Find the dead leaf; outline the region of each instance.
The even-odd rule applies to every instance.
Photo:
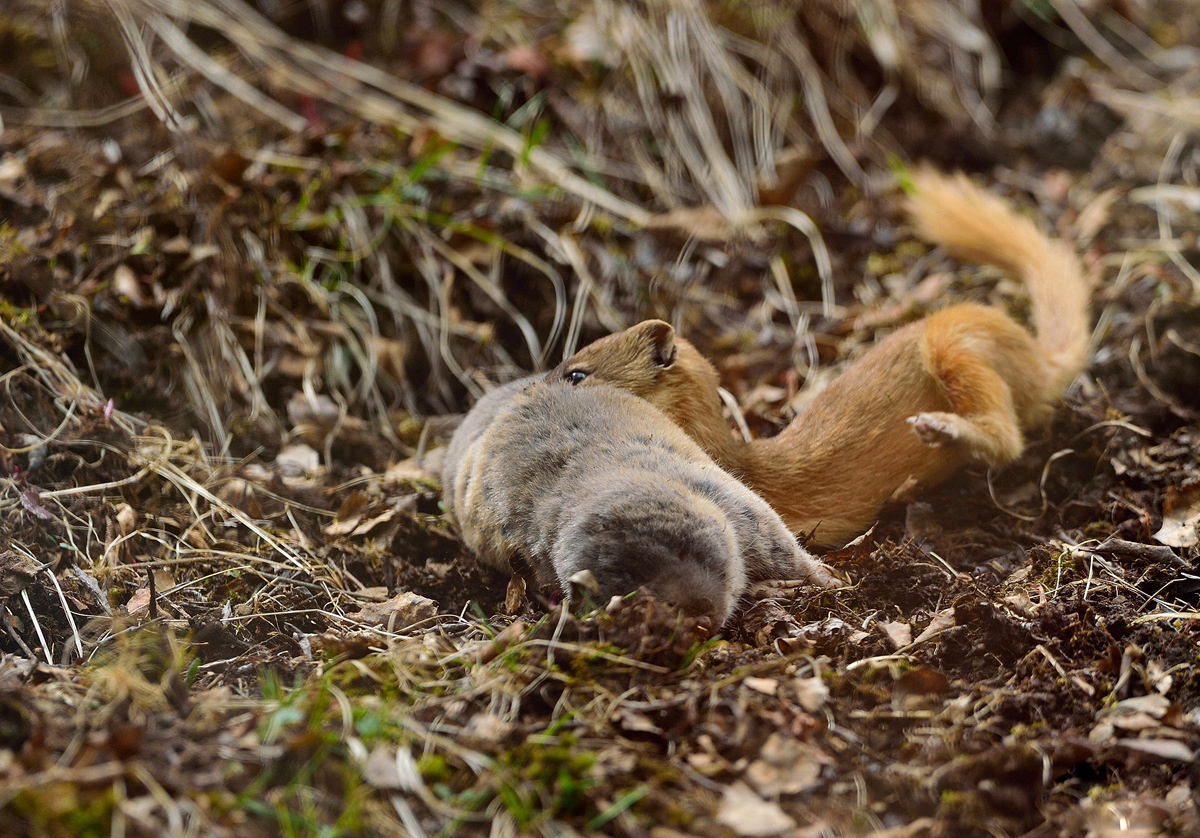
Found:
[[[333,630],[318,634],[314,634],[305,636],[313,652],[331,656],[339,656],[345,658],[361,658],[387,645],[387,639],[376,631],[370,630],[355,631]]]
[[[786,399],[788,394],[786,389],[778,386],[762,383],[752,388],[740,401],[743,412],[747,414],[762,415],[778,408],[781,403]]]
[[[649,734],[660,736],[664,733],[661,727],[655,724],[647,715],[626,709],[620,709],[614,713],[614,720],[619,728],[628,733]]]
[[[415,508],[416,502],[416,495],[409,495],[399,499],[387,509],[374,517],[364,519],[356,516],[345,522],[335,522],[327,526],[323,531],[330,535],[345,534],[352,536],[366,536],[383,524],[389,522],[401,514],[409,512]]]
[[[530,602],[527,590],[528,583],[523,574],[513,573],[507,585],[504,606],[504,614],[515,615],[521,612]]]
[[[181,234],[170,238],[164,241],[159,244],[159,250],[164,253],[174,255],[186,255],[190,253],[192,248],[192,243],[187,237]]]
[[[411,592],[404,591],[381,603],[368,603],[359,611],[345,614],[347,618],[365,626],[385,628],[391,632],[437,617],[438,606],[435,601]]]
[[[386,790],[399,790],[403,788],[398,769],[394,749],[385,745],[381,745],[372,750],[363,768],[363,779],[374,788]]]
[[[887,639],[896,650],[908,646],[912,643],[912,630],[911,625],[905,623],[895,622],[882,622],[877,624]]]
[[[434,454],[440,457],[444,452],[445,448],[440,448],[428,453],[419,461],[413,457],[391,464],[384,473],[385,480],[389,482],[401,482],[408,483],[415,480],[427,480],[436,479],[440,471],[440,460],[435,462]]]
[[[1165,762],[1191,763],[1197,757],[1197,752],[1183,742],[1171,739],[1127,739],[1115,739],[1115,744],[1121,746],[1134,753]]]
[[[105,216],[124,196],[124,192],[120,189],[110,188],[102,190],[96,201],[92,214],[93,221],[99,219]]]
[[[32,488],[28,488],[21,492],[20,496],[22,505],[25,509],[37,517],[46,520],[53,520],[54,514],[41,503],[38,490]]]
[[[299,476],[312,473],[318,469],[320,462],[319,453],[309,446],[304,444],[291,444],[280,450],[275,459],[275,465],[283,476]]]
[[[1111,800],[1087,808],[1086,833],[1087,838],[1158,838],[1166,834],[1162,828],[1166,813],[1161,801],[1148,796],[1138,796],[1131,800]]]
[[[19,157],[11,153],[5,155],[0,160],[0,185],[6,186],[11,186],[15,184],[26,176],[26,167]]]
[[[1170,707],[1170,701],[1165,696],[1153,694],[1144,696],[1138,696],[1123,700],[1103,710],[1098,715],[1099,719],[1146,714],[1156,719],[1162,719]]]
[[[757,759],[749,765],[745,773],[746,780],[764,797],[773,798],[783,794],[796,794],[816,788],[820,783],[821,774],[824,767],[833,764],[831,757],[819,748],[773,732],[764,744]]]
[[[338,405],[329,397],[323,394],[317,394],[310,399],[303,391],[297,391],[289,400],[286,407],[287,417],[293,428],[303,423],[312,423],[326,431],[332,429],[337,422],[342,412]]]
[[[1117,729],[1133,732],[1156,729],[1162,726],[1160,721],[1148,713],[1130,713],[1114,718],[1109,722]]]
[[[1164,504],[1162,527],[1152,536],[1156,541],[1169,546],[1179,548],[1195,546],[1200,540],[1200,486],[1184,490],[1168,487]]]
[[[948,678],[941,672],[926,666],[919,666],[905,672],[896,679],[894,686],[897,693],[904,695],[931,695],[944,694],[950,690],[950,683]]]
[[[560,51],[562,60],[572,63],[581,68],[597,65],[616,67],[621,63],[621,52],[594,13],[586,13],[576,17],[563,33],[564,44]]]
[[[480,644],[475,656],[478,664],[485,664],[491,661],[501,652],[514,643],[520,640],[525,630],[526,626],[522,620],[516,620],[500,632],[490,641]]]
[[[194,244],[191,249],[187,258],[179,267],[180,272],[186,271],[197,264],[213,257],[220,253],[220,247],[210,244]]]
[[[953,607],[939,612],[932,617],[929,623],[926,627],[916,638],[913,642],[914,645],[919,644],[939,633],[955,625],[955,612]]]
[[[408,347],[405,342],[372,335],[370,342],[372,353],[381,371],[387,374],[395,381],[404,381],[406,377],[405,363],[407,359]]]
[[[829,689],[823,678],[819,676],[804,678],[798,677],[793,680],[792,685],[797,695],[797,699],[801,706],[806,712],[814,713],[826,704],[830,695]]]
[[[525,44],[513,48],[508,51],[505,57],[510,68],[517,72],[524,73],[540,80],[549,78],[552,68],[549,60],[539,48],[531,44]]]
[[[142,609],[148,608],[150,602],[151,596],[149,588],[142,587],[136,590],[126,604],[126,610],[128,614],[133,614]]]
[[[1016,592],[1004,597],[1002,601],[1012,609],[1017,614],[1023,616],[1028,616],[1032,613],[1033,607],[1033,602],[1026,592],[1021,589]]]
[[[214,155],[208,162],[210,172],[230,185],[238,185],[242,180],[243,175],[250,165],[251,161],[234,149],[228,149]]]
[[[1163,695],[1170,691],[1172,685],[1174,680],[1173,676],[1163,669],[1162,665],[1157,661],[1148,661],[1146,668],[1146,677],[1156,692]]]
[[[796,822],[782,810],[778,804],[763,799],[747,785],[739,780],[726,787],[715,819],[722,825],[730,829],[740,836],[774,836],[796,827]]]
[[[492,712],[482,712],[472,716],[465,726],[465,733],[472,737],[480,744],[498,744],[511,734],[515,727],[513,723]]]
[[[369,498],[366,492],[359,489],[350,493],[342,502],[338,509],[333,523],[324,528],[325,535],[339,535],[351,532],[361,519],[361,514],[366,508]]]
[[[123,503],[118,503],[114,509],[116,522],[118,531],[121,536],[127,536],[134,531],[137,521],[137,513],[129,504]]]
[[[231,477],[219,486],[217,496],[232,507],[241,510],[254,519],[260,520],[265,517],[262,509],[257,499],[258,491],[255,483],[239,477]]]
[[[123,263],[115,268],[112,279],[112,289],[119,296],[127,299],[134,308],[146,308],[152,304],[152,300],[147,297],[141,283],[132,269]]]
[[[801,145],[793,145],[776,153],[774,163],[774,177],[768,178],[764,177],[765,173],[760,173],[757,184],[760,205],[765,206],[775,204],[785,205],[790,204],[797,190],[822,158],[812,145],[805,143]]]
[[[28,586],[33,580],[36,574],[40,569],[40,565],[31,559],[13,550],[4,550],[0,555],[0,601],[15,595]]]
[[[778,688],[778,682],[773,679],[749,676],[742,681],[747,687],[757,692],[770,696],[775,696]]]

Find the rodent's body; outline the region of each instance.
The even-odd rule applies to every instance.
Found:
[[[616,386],[649,400],[698,441],[713,458],[761,494],[795,533],[811,533],[812,544],[837,545],[862,532],[875,519],[881,506],[897,494],[939,483],[970,460],[1001,466],[1017,458],[1024,447],[1024,431],[1046,422],[1063,390],[1086,365],[1089,289],[1077,257],[1064,243],[1052,241],[1004,203],[959,176],[950,178],[927,170],[917,173],[909,209],[924,236],[960,256],[998,265],[1022,277],[1031,292],[1036,338],[997,309],[973,304],[956,304],[897,330],[853,363],[776,437],[746,443],[733,438],[722,415],[716,369],[663,321],[648,321],[583,348],[554,372],[578,384]]]
[[[837,584],[834,576],[801,548],[779,517],[764,501],[716,465],[697,444],[653,406],[623,391],[605,387],[576,389],[557,381],[529,378],[504,386],[482,398],[450,441],[443,476],[444,500],[467,546],[484,562],[506,569],[512,556],[521,555],[542,586],[557,586],[569,594],[571,576],[589,569],[599,586],[600,601],[644,587],[690,614],[711,617],[717,626],[729,617],[750,580],[805,577],[824,585]]]

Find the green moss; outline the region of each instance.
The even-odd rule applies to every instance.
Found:
[[[955,813],[960,813],[969,808],[972,802],[972,794],[958,790],[949,789],[942,792],[939,801],[938,816],[943,818],[948,816],[953,817]]]
[[[80,788],[72,783],[54,783],[28,789],[17,794],[6,807],[20,817],[30,826],[29,834],[68,834],[82,836],[101,836],[109,834],[113,804],[111,792],[103,792],[89,799],[82,797]]]
[[[428,753],[422,755],[417,761],[417,767],[423,781],[430,786],[436,783],[449,783],[455,775],[455,771],[444,757],[438,754]]]
[[[501,754],[498,760],[498,772],[504,779],[498,794],[518,825],[529,826],[557,816],[584,813],[588,802],[588,793],[598,782],[593,776],[596,755],[579,749],[573,736],[562,735],[549,742],[546,738],[529,738],[524,744]]]

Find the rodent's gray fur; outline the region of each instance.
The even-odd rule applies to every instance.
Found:
[[[531,376],[491,391],[475,405],[454,435],[447,451],[443,475],[444,501],[468,547],[485,562],[505,570],[512,555],[521,554],[543,586],[556,585],[570,594],[569,579],[580,570],[590,570],[599,585],[600,601],[644,587],[690,614],[710,616],[718,626],[731,615],[748,582],[769,578],[807,578],[822,586],[838,584],[828,570],[799,546],[778,515],[764,501],[713,462],[704,451],[662,413],[644,400],[612,387],[575,388],[558,381]]]

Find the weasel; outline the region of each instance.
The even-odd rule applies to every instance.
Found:
[[[450,441],[442,474],[445,506],[467,546],[479,559],[503,570],[514,556],[522,556],[542,586],[558,585],[569,597],[573,575],[589,570],[597,583],[600,602],[644,587],[692,616],[709,617],[717,627],[730,617],[749,582],[770,578],[804,578],[827,587],[840,582],[803,548],[768,504],[718,466],[691,438],[648,402],[613,387],[576,388],[545,376],[522,379],[494,390],[476,403]]]
[[[663,321],[647,321],[585,347],[554,371],[569,384],[618,386],[655,404],[699,443],[718,462],[762,495],[795,533],[811,533],[809,544],[835,546],[864,531],[884,503],[916,488],[933,486],[967,463],[977,461],[1000,467],[1016,459],[1024,448],[1026,431],[1047,422],[1064,390],[1087,363],[1090,288],[1077,255],[1064,242],[1052,240],[1003,201],[977,187],[963,175],[948,176],[923,168],[914,175],[915,192],[906,205],[921,235],[959,257],[998,266],[1020,277],[1030,291],[1035,336],[995,308],[968,303],[955,304],[897,330],[856,360],[777,436],[748,443],[732,438],[718,398],[718,374],[710,362]]]

